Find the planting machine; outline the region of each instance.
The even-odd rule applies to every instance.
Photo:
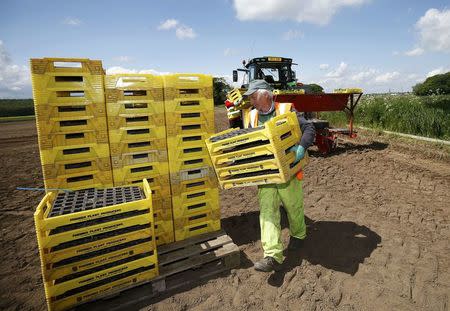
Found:
[[[290,58],[276,57],[259,57],[251,59],[247,62],[243,61],[243,68],[238,69],[233,71],[233,81],[238,82],[238,71],[244,72],[245,74],[241,88],[234,89],[228,93],[225,103],[228,113],[230,127],[243,127],[243,111],[246,109],[251,109],[248,99],[242,96],[251,81],[257,79],[263,79],[273,86],[274,101],[279,102],[287,102],[292,103],[297,111],[304,113],[305,118],[309,119],[314,124],[316,131],[315,143],[322,154],[327,154],[333,151],[337,145],[337,139],[339,135],[345,135],[352,138],[356,137],[356,132],[353,128],[354,110],[362,95],[362,89],[338,89],[331,93],[323,93],[320,87],[316,85],[308,85],[297,82],[295,71],[292,70],[292,65],[296,65]],[[320,113],[325,111],[345,111],[347,115],[349,125],[348,128],[334,128],[330,127],[328,121],[319,119]]]

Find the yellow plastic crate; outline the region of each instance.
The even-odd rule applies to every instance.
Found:
[[[169,170],[167,162],[149,162],[142,164],[136,164],[127,166],[117,169],[113,169],[114,180],[118,183],[126,181],[137,180],[145,178],[154,178],[160,176],[169,175]]]
[[[105,75],[105,88],[108,89],[133,90],[142,90],[163,89],[163,81],[162,76],[155,75],[149,74],[139,74],[132,73],[128,74],[121,74]]]
[[[182,217],[174,217],[174,220],[173,220],[175,232],[182,230],[187,227],[191,228],[196,225],[211,221],[220,221],[220,209],[217,207],[212,209],[199,211],[195,211],[191,212],[187,215]]]
[[[45,179],[49,178],[53,178],[62,177],[68,175],[82,173],[88,173],[94,171],[111,171],[111,160],[108,156],[107,158],[88,158],[80,160],[60,161],[56,162],[53,164],[46,164],[42,166],[43,174]]]
[[[282,183],[286,182],[307,163],[307,155],[303,160],[298,163],[294,163],[294,153],[289,151],[291,147],[300,142],[301,134],[296,114],[294,112],[278,116],[265,123],[263,127],[241,130],[231,129],[210,137],[206,142],[221,187],[225,189],[229,188],[271,183]]]
[[[63,133],[43,134],[39,134],[39,138],[38,140],[40,149],[43,150],[51,149],[55,148],[82,145],[89,144],[87,145],[98,144],[108,144],[108,132],[104,130],[102,131],[95,131],[89,130],[87,131],[78,132],[72,133]]]
[[[43,267],[44,280],[47,281],[56,280],[76,272],[79,273],[91,269],[98,268],[103,265],[115,262],[119,260],[123,260],[129,257],[146,253],[153,251],[155,248],[156,243],[152,243],[153,236],[148,238],[137,240],[122,244],[121,245],[94,252],[90,256],[70,258],[67,260],[58,262],[50,263]]]
[[[92,277],[95,282],[91,283],[94,287],[84,290],[82,286],[64,291],[64,289],[56,290],[52,289],[46,290],[47,303],[50,311],[66,310],[80,304],[84,303],[117,293],[122,290],[137,286],[157,276],[158,276],[158,268],[153,257],[149,257],[150,259],[145,258],[132,264],[126,266],[131,268],[125,270],[124,265],[112,268],[103,272],[109,274],[106,278],[99,274],[98,278]],[[60,293],[62,294],[53,294],[53,292]],[[94,285],[99,284],[99,286]]]
[[[130,165],[147,163],[152,162],[168,162],[167,150],[146,150],[143,151],[111,156],[111,160],[113,168],[119,168]]]
[[[81,145],[59,147],[51,149],[41,150],[40,152],[41,162],[43,166],[48,164],[52,165],[59,162],[74,161],[89,159],[97,159],[108,158],[110,157],[109,148],[108,144],[87,144]]]
[[[87,172],[68,175],[60,176],[53,178],[44,179],[44,184],[46,189],[54,189],[75,190],[79,190],[91,188],[107,188],[113,186],[113,177],[111,171],[92,171],[87,173]]]
[[[191,124],[206,123],[206,124],[210,123],[214,123],[214,110],[210,111],[206,111],[188,112],[166,112],[165,116],[166,118],[166,123],[168,127],[172,126],[176,124]]]
[[[52,231],[49,232],[41,230],[40,235],[40,240],[39,245],[41,248],[50,249],[54,247],[62,247],[60,246],[76,242],[76,240],[89,239],[96,235],[104,234],[112,231],[134,226],[138,226],[152,223],[153,217],[151,209],[140,211],[132,211],[140,214],[133,216],[116,220],[113,220],[103,223],[91,225],[84,227],[52,234]]]
[[[216,220],[210,220],[186,226],[181,229],[175,230],[175,241],[180,241],[200,234],[217,231],[221,229],[221,224],[220,219]]]
[[[161,126],[160,127],[148,126],[135,126],[131,127],[116,129],[109,129],[109,140],[111,145],[117,144],[121,144],[143,142],[151,141],[161,139],[166,140],[166,128]]]
[[[166,245],[164,244],[169,244],[175,241],[174,232],[173,230],[169,232],[160,233],[156,233],[156,242],[157,246]]]
[[[31,70],[32,74],[51,74],[56,75],[60,74],[75,75],[80,74],[97,75],[104,76],[104,71],[102,67],[102,62],[99,60],[92,60],[84,58],[43,58],[39,59],[33,58],[35,59],[30,59]]]
[[[208,75],[200,74],[193,74],[186,73],[182,74],[175,74],[167,75],[163,76],[164,84],[164,94],[165,100],[170,100],[175,98],[198,97],[203,97],[209,99],[213,98],[212,84],[212,76]]]
[[[110,131],[111,130],[139,126],[161,127],[165,126],[165,118],[164,114],[122,114],[118,116],[112,116],[108,115],[108,126]]]
[[[33,95],[35,106],[50,104],[70,103],[75,104],[104,103],[103,78],[103,70],[101,62],[87,59],[51,58],[46,58],[42,59],[31,59],[30,61],[32,76],[32,81]],[[71,66],[75,64],[79,67]]]
[[[183,170],[182,170],[175,172],[172,171],[170,175],[171,185],[175,185],[192,180],[202,179],[200,178],[216,179],[216,176],[213,167],[207,166],[203,167],[201,167]]]
[[[40,105],[35,105],[35,114],[38,121],[41,122],[49,121],[55,119],[60,119],[76,117],[81,117],[90,116],[95,118],[106,117],[106,108],[104,102],[100,103],[83,103],[75,105],[71,104],[56,104],[52,103]]]
[[[180,218],[185,217],[193,213],[219,209],[219,192],[217,188],[213,188],[211,189],[205,189],[194,191],[187,192],[180,194],[182,195],[172,197],[173,213],[173,218]]]
[[[102,132],[107,131],[107,122],[106,117],[101,117],[95,118],[91,116],[73,116],[75,117],[57,118],[52,118],[51,120],[43,121],[37,119],[36,121],[38,134],[39,136],[52,134],[63,133],[77,133],[89,131],[95,131]]]
[[[215,188],[218,186],[217,179],[216,177],[212,178],[210,176],[207,176],[203,177],[190,180],[183,180],[179,182],[172,182],[171,180],[171,184],[172,196],[176,196],[180,195],[185,192],[195,191],[207,188]],[[177,181],[176,179],[173,181]]]
[[[213,99],[207,99],[203,97],[191,97],[189,98],[182,98],[170,100],[165,98],[164,104],[165,112],[166,114],[175,113],[179,113],[183,112],[186,113],[193,112],[193,113],[201,111],[214,111],[214,104]]]
[[[214,122],[200,122],[202,123],[182,124],[173,124],[172,126],[168,127],[167,128],[167,137],[177,136],[182,135],[198,135],[199,133],[212,134],[215,132]]]
[[[145,139],[141,139],[133,141],[126,141],[115,143],[110,143],[110,151],[112,157],[118,157],[120,162],[121,160],[126,162],[125,158],[130,155],[146,153],[151,153],[156,150],[162,155],[162,158],[167,157],[167,146],[165,138],[156,139],[154,138],[149,138]]]
[[[201,155],[185,156],[181,158],[176,158],[174,159],[173,157],[169,159],[169,165],[170,169],[173,173],[205,167],[210,167],[212,166],[210,158],[208,154],[203,154]]]
[[[167,137],[167,148],[172,150],[177,149],[186,148],[205,147],[206,145],[205,140],[211,136],[213,134],[207,133],[196,133],[198,134],[184,135],[180,135],[169,137]]]
[[[164,115],[164,103],[162,99],[160,101],[141,99],[130,99],[126,97],[122,100],[111,102],[111,95],[107,96],[113,91],[111,90],[106,90],[106,107],[108,116],[131,115],[137,114],[156,115]],[[161,92],[161,96],[162,98],[162,90]]]
[[[152,209],[152,198],[150,185],[147,180],[143,180],[143,185],[142,189],[145,197],[145,199],[119,204],[72,213],[64,215],[49,217],[53,205],[57,196],[57,193],[52,191],[46,194],[38,206],[34,214],[34,219],[36,228],[39,232],[51,230],[63,226],[71,225],[82,222],[111,216],[130,211],[136,211]]]
[[[70,246],[66,248],[46,249],[40,249],[41,263],[44,263],[46,269],[48,264],[50,268],[54,264],[61,265],[65,262],[68,262],[76,260],[80,260],[80,258],[92,258],[99,252],[108,252],[109,249],[114,248],[119,248],[124,244],[128,244],[138,240],[144,240],[148,239],[151,241],[155,239],[155,234],[153,224],[145,224],[147,225],[129,228],[125,230],[121,230],[107,234],[104,238],[96,240],[83,244]]]

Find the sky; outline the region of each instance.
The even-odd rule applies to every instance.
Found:
[[[293,58],[298,80],[304,83],[318,83],[330,92],[336,88],[361,87],[366,93],[410,91],[412,86],[423,81],[429,76],[450,71],[450,1],[328,0],[232,0],[100,1],[62,1],[0,0],[0,98],[32,98],[29,59],[47,57],[72,57],[100,59],[107,73],[140,72],[159,74],[180,72],[203,73],[224,77],[230,82],[232,70],[242,66],[242,60],[260,56],[279,56]]]

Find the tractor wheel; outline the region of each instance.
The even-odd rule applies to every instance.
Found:
[[[320,130],[324,129],[329,128],[329,122],[325,120],[313,119],[311,120],[316,130]]]

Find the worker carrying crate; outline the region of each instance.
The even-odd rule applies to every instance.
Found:
[[[289,153],[292,163],[288,167],[300,169],[288,178],[275,179],[265,178],[253,183],[258,185],[258,195],[260,210],[261,241],[264,252],[264,258],[254,264],[255,269],[259,271],[268,272],[275,270],[279,270],[284,259],[281,238],[280,212],[279,207],[282,202],[287,214],[289,222],[290,235],[289,250],[297,250],[301,247],[306,236],[306,226],[304,218],[302,181],[303,177],[302,167],[304,163],[299,164],[298,162],[305,162],[306,150],[314,143],[315,131],[313,124],[308,121],[288,103],[278,103],[273,101],[272,87],[265,80],[252,80],[248,89],[243,95],[249,97],[250,104],[254,109],[249,110],[244,116],[244,129],[235,131],[243,131],[244,136],[252,136],[248,133],[258,128],[265,129],[273,127],[273,123],[284,117],[286,124],[290,123],[290,119],[294,118],[296,129],[300,125],[301,134],[288,145],[279,142],[283,147],[282,154]],[[228,130],[232,132],[219,134],[210,138],[207,144],[213,161],[224,157],[225,150],[233,149],[222,149],[222,154],[213,155],[215,141],[222,139],[219,135],[226,137],[233,136],[233,130]],[[222,188],[230,188],[230,184],[226,184],[228,176],[222,178],[220,168],[220,160],[215,167]],[[234,186],[244,186],[244,183],[231,185]],[[245,172],[237,176],[248,176]],[[228,171],[231,176],[232,171],[230,166]],[[284,153],[286,145],[288,150]],[[282,139],[287,135],[281,135]],[[231,159],[230,153],[227,159]],[[228,138],[228,143],[232,142]]]

